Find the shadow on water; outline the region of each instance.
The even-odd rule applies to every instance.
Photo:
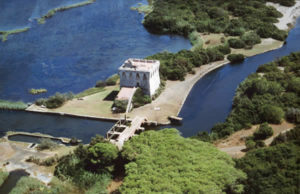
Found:
[[[21,178],[25,176],[29,176],[29,173],[22,169],[18,169],[10,172],[8,177],[0,187],[0,193],[3,194],[9,194],[14,187],[15,187],[17,183]]]

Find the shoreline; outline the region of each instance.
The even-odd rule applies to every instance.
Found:
[[[178,116],[190,92],[195,84],[205,75],[212,71],[225,65],[229,63],[228,59],[223,59],[225,60],[214,62],[209,64],[203,65],[197,68],[194,68],[196,74],[189,74],[186,76],[184,81],[173,81],[167,80],[165,89],[160,96],[151,103],[138,108],[134,109],[127,115],[130,120],[136,116],[141,116],[146,117],[148,121],[156,122],[160,125],[166,125],[170,124],[168,117],[171,116]],[[89,118],[110,121],[120,120],[118,119],[124,118],[124,114],[118,114],[106,113],[98,111],[86,114],[77,108],[71,111],[62,111],[68,109],[60,108],[52,110],[46,109],[42,109],[35,105],[33,105],[26,109],[26,111],[62,115],[66,115],[74,117]],[[252,50],[238,49],[232,49],[232,53],[243,53],[247,57],[248,57],[263,53],[280,48],[285,43],[269,38],[267,39],[262,39],[261,43],[254,46]],[[284,7],[286,11],[282,11],[283,17],[279,20],[284,22],[286,26],[291,20],[296,21],[297,12],[293,11],[298,8],[300,4],[300,1],[296,1],[295,5],[291,7]]]

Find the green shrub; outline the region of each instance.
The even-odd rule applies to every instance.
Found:
[[[243,62],[245,57],[244,56],[243,54],[229,54],[227,57],[228,60],[232,63],[238,63]]]
[[[262,106],[260,114],[262,119],[267,122],[275,124],[280,124],[284,115],[284,114],[283,110],[279,107],[271,105],[266,105]]]
[[[254,140],[264,140],[273,135],[273,129],[267,124],[269,123],[265,123],[261,124],[258,130],[254,132],[253,137],[254,135]]]
[[[37,145],[37,149],[40,150],[44,150],[48,149],[52,150],[58,147],[58,144],[50,139],[51,138],[43,138],[39,141],[41,142]]]
[[[43,98],[36,100],[35,104],[40,106],[43,105],[50,109],[57,108],[63,105],[65,102],[74,98],[74,94],[70,92],[62,94],[57,92],[55,95],[51,96],[47,99]]]
[[[27,108],[27,104],[23,103],[25,102],[19,101],[15,102],[6,100],[1,100],[0,98],[0,109],[16,110],[25,110]]]
[[[126,110],[128,102],[128,100],[115,100],[112,106],[112,109],[114,113],[124,113]]]
[[[255,141],[254,141],[251,139],[245,141],[247,142],[244,144],[246,144],[246,148],[247,150],[251,150],[255,149],[256,145]]]
[[[286,112],[286,119],[290,122],[296,123],[300,123],[300,109],[294,108],[288,108]]]
[[[146,193],[150,191],[158,193],[220,193],[224,192],[233,193],[241,193],[244,187],[239,183],[246,178],[241,171],[237,171],[234,167],[234,163],[229,156],[215,148],[212,144],[192,139],[182,137],[176,129],[165,129],[157,131],[150,130],[142,133],[138,136],[134,137],[129,141],[125,142],[121,154],[123,158],[130,162],[125,165],[126,177],[120,188],[120,193]]]
[[[42,93],[46,93],[47,91],[47,89],[41,88],[39,89],[31,89],[30,88],[29,93],[34,95]]]
[[[253,45],[261,43],[261,39],[260,38],[254,31],[252,31],[244,33],[241,37],[241,40],[247,45],[253,46]]]
[[[9,173],[5,171],[4,172],[1,168],[0,171],[0,188],[1,186],[2,185],[9,175]]]
[[[229,46],[232,48],[244,48],[245,46],[245,44],[243,40],[234,38],[232,38],[228,40]]]
[[[107,86],[111,86],[116,85],[119,78],[119,75],[117,74],[115,74],[111,76],[105,80],[105,82]]]
[[[145,95],[142,89],[141,88],[137,88],[137,89],[134,95],[132,101],[134,109],[135,108],[139,107],[152,102],[151,97],[149,95]]]
[[[98,80],[100,81],[97,81],[95,87],[105,87],[106,86],[106,82],[102,80]]]

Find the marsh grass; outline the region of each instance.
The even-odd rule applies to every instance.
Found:
[[[94,3],[97,0],[89,0],[82,2],[73,4],[71,5],[55,8],[51,10],[50,10],[44,15],[38,19],[38,23],[40,24],[44,24],[46,20],[46,19],[50,18],[55,15],[56,12],[59,12],[74,8],[80,7],[83,6]]]
[[[8,36],[12,34],[15,34],[28,31],[29,29],[29,27],[25,27],[25,28],[16,29],[7,31],[0,31],[1,39],[2,37],[2,42],[5,42],[6,41]]]
[[[47,91],[48,90],[43,88],[37,89],[33,89],[33,88],[28,91],[30,94],[36,95],[42,93],[46,93]]]
[[[27,104],[23,103],[25,102],[19,101],[15,102],[11,101],[3,100],[0,99],[0,109],[16,110],[25,110],[27,108]]]
[[[203,46],[203,40],[200,35],[201,34],[196,31],[192,31],[194,32],[190,33],[188,37],[190,41],[193,46],[192,50],[196,48],[202,48]]]

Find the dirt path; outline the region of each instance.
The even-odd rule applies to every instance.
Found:
[[[244,156],[245,152],[241,151],[246,148],[245,143],[246,137],[251,136],[259,126],[260,125],[255,125],[250,128],[252,129],[244,129],[236,132],[228,137],[229,138],[219,140],[214,143],[216,147],[223,151],[227,153],[231,156],[235,158],[239,158]],[[294,124],[285,121],[280,124],[281,125],[270,124],[274,132],[274,134],[269,138],[264,141],[267,146],[272,142],[275,137],[282,133],[286,132],[294,127]]]

